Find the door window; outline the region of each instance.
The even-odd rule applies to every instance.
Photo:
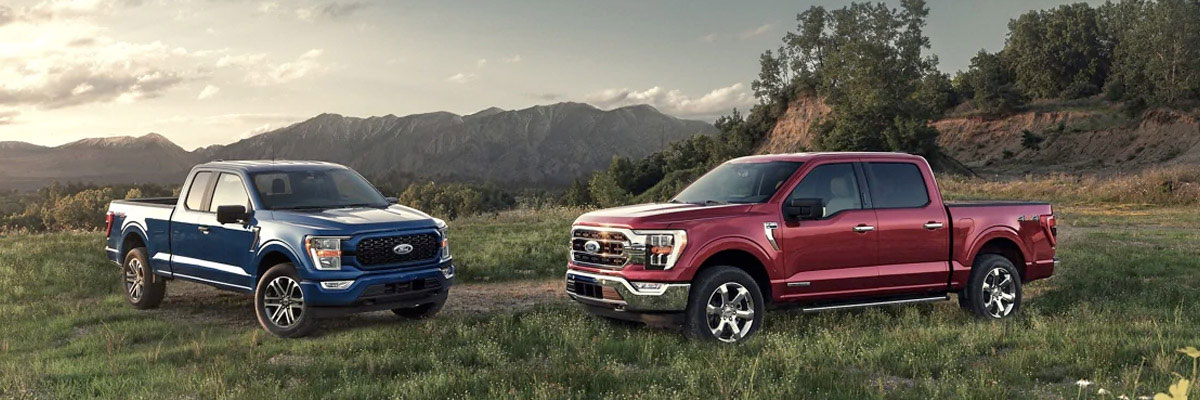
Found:
[[[844,210],[862,209],[862,202],[853,165],[849,163],[837,163],[817,166],[806,175],[789,196],[789,200],[794,199],[813,198],[822,200],[824,204],[824,212],[823,216],[827,217]]]
[[[236,205],[241,205],[249,209],[249,200],[240,177],[234,174],[226,173],[222,173],[219,178],[213,192],[213,196],[209,208],[209,212],[215,212],[219,206]]]
[[[186,196],[186,200],[185,205],[187,209],[202,211],[205,192],[210,184],[213,172],[198,172],[193,179],[192,183]]]
[[[865,169],[869,182],[872,202],[876,208],[919,208],[928,205],[930,201],[925,182],[921,173],[916,164],[891,162],[873,162],[865,164]]]

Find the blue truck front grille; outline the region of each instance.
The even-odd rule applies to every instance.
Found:
[[[357,261],[362,267],[368,267],[392,264],[400,264],[434,259],[438,254],[440,246],[440,241],[437,235],[433,233],[416,234],[365,238],[356,245],[354,253]],[[412,247],[407,253],[395,251],[398,247],[405,244]]]

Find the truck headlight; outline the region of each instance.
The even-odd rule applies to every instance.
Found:
[[[645,235],[645,263],[646,269],[668,270],[673,268],[687,242],[686,232],[682,230],[669,230],[665,231],[634,231],[635,234],[641,235]]]
[[[315,268],[319,270],[341,270],[341,255],[342,257],[341,243],[344,237],[332,237],[310,236],[305,239],[305,247],[314,264]]]
[[[434,218],[434,220],[437,226],[438,233],[441,239],[441,244],[442,250],[441,257],[441,261],[446,261],[452,258],[447,234],[448,228],[447,223],[443,220]]]

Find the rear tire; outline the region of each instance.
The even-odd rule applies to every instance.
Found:
[[[138,309],[150,309],[157,308],[161,303],[165,295],[165,279],[153,273],[147,254],[147,250],[143,247],[137,247],[127,252],[122,267],[122,277],[125,299],[134,307]]]
[[[254,295],[254,303],[257,320],[264,329],[277,336],[287,338],[296,338],[309,335],[317,328],[316,320],[308,308],[300,282],[300,278],[292,263],[281,263],[270,268],[259,280]]]
[[[970,311],[983,318],[990,319],[1002,319],[1010,317],[1019,311],[1022,301],[1022,288],[1020,275],[1011,260],[997,254],[984,254],[977,257],[972,269],[966,290],[968,296],[966,301]]]
[[[730,266],[716,266],[700,273],[693,281],[685,314],[684,332],[689,337],[704,340],[712,340],[728,343],[738,343],[746,341],[754,335],[763,324],[765,309],[765,303],[757,282],[743,270]]]
[[[394,314],[402,318],[415,320],[431,318],[441,310],[445,303],[445,299],[443,299],[433,303],[422,304],[415,307],[405,308],[399,308],[391,310]]]

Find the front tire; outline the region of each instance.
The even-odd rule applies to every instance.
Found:
[[[728,266],[718,266],[703,271],[694,279],[685,314],[685,334],[690,337],[705,340],[714,340],[726,343],[738,343],[750,339],[762,325],[765,311],[765,303],[757,282],[748,274],[739,268]]]
[[[149,263],[146,250],[143,246],[129,250],[122,265],[123,285],[126,300],[134,307],[138,309],[150,309],[157,308],[161,303],[165,294],[165,279],[154,274]]]
[[[306,336],[312,333],[316,327],[316,321],[306,304],[298,273],[292,263],[281,263],[272,267],[260,278],[254,295],[257,320],[264,329],[277,336],[287,338],[294,338]]]
[[[1010,317],[1019,311],[1022,301],[1022,291],[1021,278],[1018,271],[1010,260],[1000,255],[994,254],[985,254],[978,256],[973,266],[967,288],[967,304],[972,312],[983,318],[992,319],[1002,319]]]

